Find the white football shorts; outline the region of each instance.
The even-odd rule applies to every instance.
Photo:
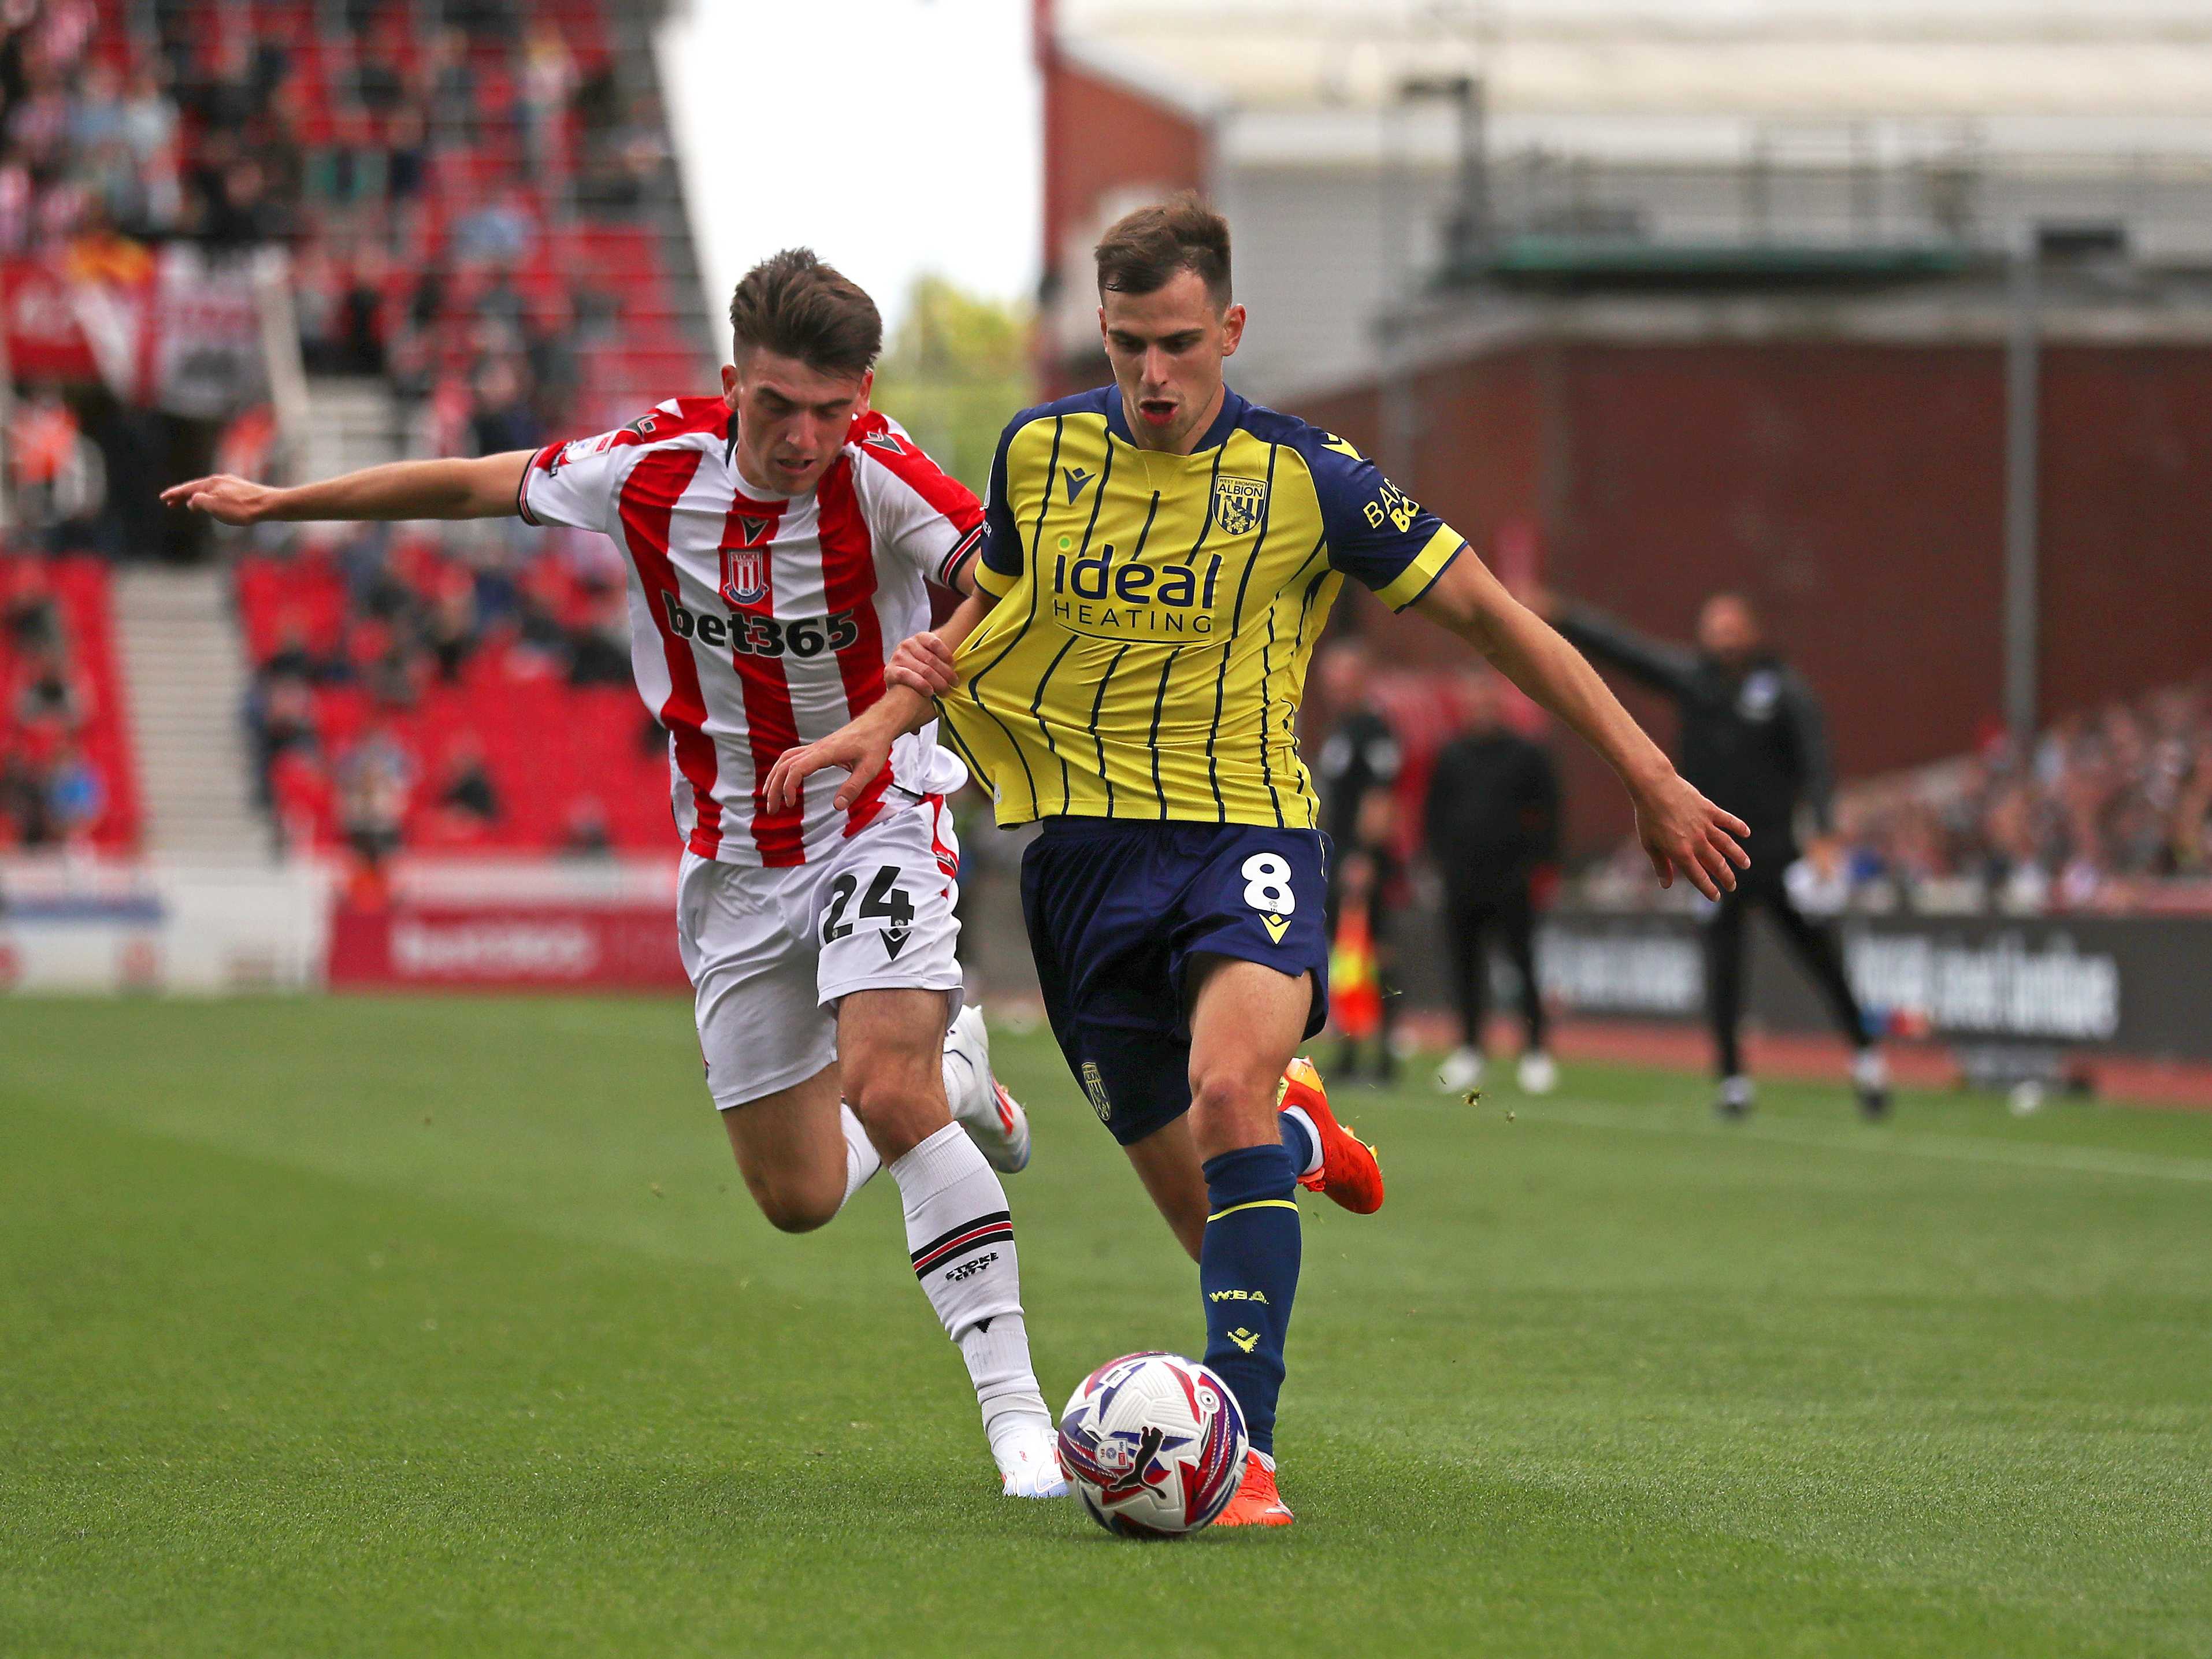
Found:
[[[949,991],[947,1024],[961,1010],[963,975],[956,957],[957,841],[942,797],[932,795],[888,808],[826,860],[781,869],[735,866],[684,853],[678,878],[678,951],[695,988],[696,1024],[712,1097],[725,1110],[797,1085],[823,1070],[836,1056],[836,1003],[853,992],[882,988]]]

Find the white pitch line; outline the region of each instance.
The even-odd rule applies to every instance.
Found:
[[[1741,1138],[1861,1152],[1889,1152],[2027,1169],[2212,1183],[2212,1160],[2024,1143],[1995,1143],[1936,1134],[1910,1134],[1875,1127],[1849,1137],[1768,1121],[1725,1125],[1634,1115],[1594,1103],[1557,1100],[1540,1103],[1516,1101],[1515,1110],[1534,1121],[1594,1128],[1615,1128],[1717,1139]]]

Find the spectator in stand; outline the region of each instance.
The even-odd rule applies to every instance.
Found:
[[[583,796],[570,801],[560,849],[568,855],[583,857],[603,857],[611,854],[612,848],[611,833],[603,804],[595,796]]]
[[[537,447],[544,429],[527,400],[525,372],[519,359],[504,356],[489,358],[477,370],[472,386],[474,407],[471,417],[471,433],[477,453],[487,455]]]
[[[1462,1041],[1437,1073],[1438,1088],[1453,1094],[1476,1087],[1482,1080],[1489,985],[1487,943],[1495,933],[1520,980],[1526,1042],[1517,1068],[1518,1086],[1529,1094],[1547,1094],[1557,1087],[1558,1070],[1547,1048],[1547,1018],[1534,960],[1535,918],[1554,884],[1560,832],[1560,790],[1556,770],[1546,748],[1513,732],[1504,722],[1504,684],[1487,665],[1471,661],[1455,677],[1453,688],[1463,730],[1437,755],[1425,796],[1425,848],[1444,887],[1443,918]]]
[[[565,586],[556,561],[542,557],[524,567],[514,613],[515,631],[509,656],[509,672],[522,678],[566,672],[571,635],[562,619],[566,603]]]
[[[426,122],[421,109],[410,104],[395,112],[386,128],[388,152],[386,188],[393,204],[405,204],[422,196],[427,182],[429,159]]]
[[[626,688],[632,684],[627,592],[625,587],[601,579],[587,578],[581,586],[590,602],[590,619],[568,634],[568,684],[573,687],[599,684]]]
[[[1335,846],[1327,905],[1332,941],[1343,899],[1341,877],[1346,861],[1356,850],[1365,857],[1364,920],[1380,990],[1381,1026],[1376,1048],[1375,1076],[1387,1083],[1395,1072],[1392,1036],[1396,1000],[1390,977],[1394,938],[1393,920],[1400,893],[1401,874],[1395,853],[1396,830],[1395,786],[1402,764],[1402,749],[1389,724],[1370,702],[1371,659],[1366,641],[1356,635],[1342,635],[1323,646],[1318,664],[1320,689],[1334,726],[1320,750],[1318,781],[1322,806],[1322,827]]]
[[[50,792],[46,770],[33,757],[21,739],[0,747],[0,843],[34,848],[50,843],[55,837],[50,804]]]
[[[67,843],[80,844],[86,841],[106,809],[106,787],[96,766],[74,741],[65,744],[47,772],[48,811],[55,836]]]
[[[311,150],[305,158],[305,185],[310,197],[333,214],[343,216],[383,199],[386,187],[386,155],[381,144],[375,143],[368,116],[357,106],[343,106],[333,115],[330,140]]]
[[[306,677],[265,667],[249,700],[248,724],[256,745],[258,798],[265,805],[275,800],[274,776],[281,757],[295,751],[313,752],[317,744],[316,713],[312,686]]]
[[[477,827],[487,827],[497,823],[502,812],[497,791],[489,774],[483,745],[474,731],[464,731],[458,735],[448,752],[443,783],[438,798],[441,806],[472,819]]]
[[[374,869],[401,848],[416,774],[414,758],[390,729],[378,726],[349,750],[338,768],[339,806],[346,837],[365,863]]]
[[[353,72],[353,95],[363,110],[380,119],[389,117],[398,107],[405,94],[405,81],[398,64],[398,45],[394,21],[387,17],[376,20],[359,49]]]
[[[437,664],[440,680],[447,685],[459,684],[463,669],[479,642],[476,584],[464,568],[451,564],[440,572],[423,619],[422,637]]]
[[[14,718],[21,727],[64,733],[72,732],[81,726],[88,711],[87,690],[75,682],[60,649],[46,649],[27,655],[21,668],[13,708]]]
[[[1695,649],[1658,642],[1591,610],[1539,592],[1534,605],[1580,649],[1668,696],[1680,712],[1678,767],[1688,783],[1750,826],[1744,845],[1751,865],[1709,909],[1705,925],[1709,1011],[1721,1076],[1715,1109],[1725,1118],[1741,1118],[1752,1109],[1755,1093],[1740,1051],[1745,913],[1753,902],[1765,908],[1826,1000],[1853,1053],[1851,1074],[1861,1112],[1871,1120],[1890,1109],[1886,1066],[1849,982],[1833,927],[1806,916],[1791,895],[1786,874],[1799,855],[1795,816],[1805,807],[1825,839],[1831,821],[1832,787],[1823,721],[1811,688],[1766,646],[1753,608],[1741,595],[1722,592],[1709,598],[1700,611]]]
[[[520,191],[510,189],[465,217],[453,228],[453,237],[457,258],[510,267],[521,264],[527,259],[535,240],[535,221],[526,198]]]
[[[434,38],[426,57],[422,80],[429,100],[428,117],[434,125],[450,132],[466,144],[475,141],[476,79],[469,63],[467,35],[457,28],[447,27]]]
[[[533,20],[526,36],[520,104],[527,131],[532,170],[536,176],[550,176],[565,161],[565,125],[578,80],[576,64],[559,29],[544,19]]]
[[[11,565],[4,613],[7,642],[15,653],[26,655],[60,653],[65,644],[60,611],[42,561],[22,558]]]

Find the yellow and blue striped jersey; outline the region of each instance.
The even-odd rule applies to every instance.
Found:
[[[1220,415],[1191,456],[1144,450],[1132,443],[1119,391],[1111,386],[1022,412],[1005,428],[991,473],[987,538],[973,574],[999,602],[957,653],[961,684],[939,700],[946,732],[993,791],[1002,826],[1056,814],[1318,827],[1320,808],[1293,732],[1310,654],[1344,575],[1358,578],[1399,610],[1420,597],[1464,545],[1463,539],[1401,491],[1343,439],[1228,392]]]

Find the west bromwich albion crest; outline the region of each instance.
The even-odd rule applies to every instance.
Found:
[[[1217,524],[1224,533],[1232,536],[1246,535],[1258,529],[1266,515],[1268,489],[1264,480],[1235,477],[1223,477],[1217,478],[1214,495],[1214,514]]]

